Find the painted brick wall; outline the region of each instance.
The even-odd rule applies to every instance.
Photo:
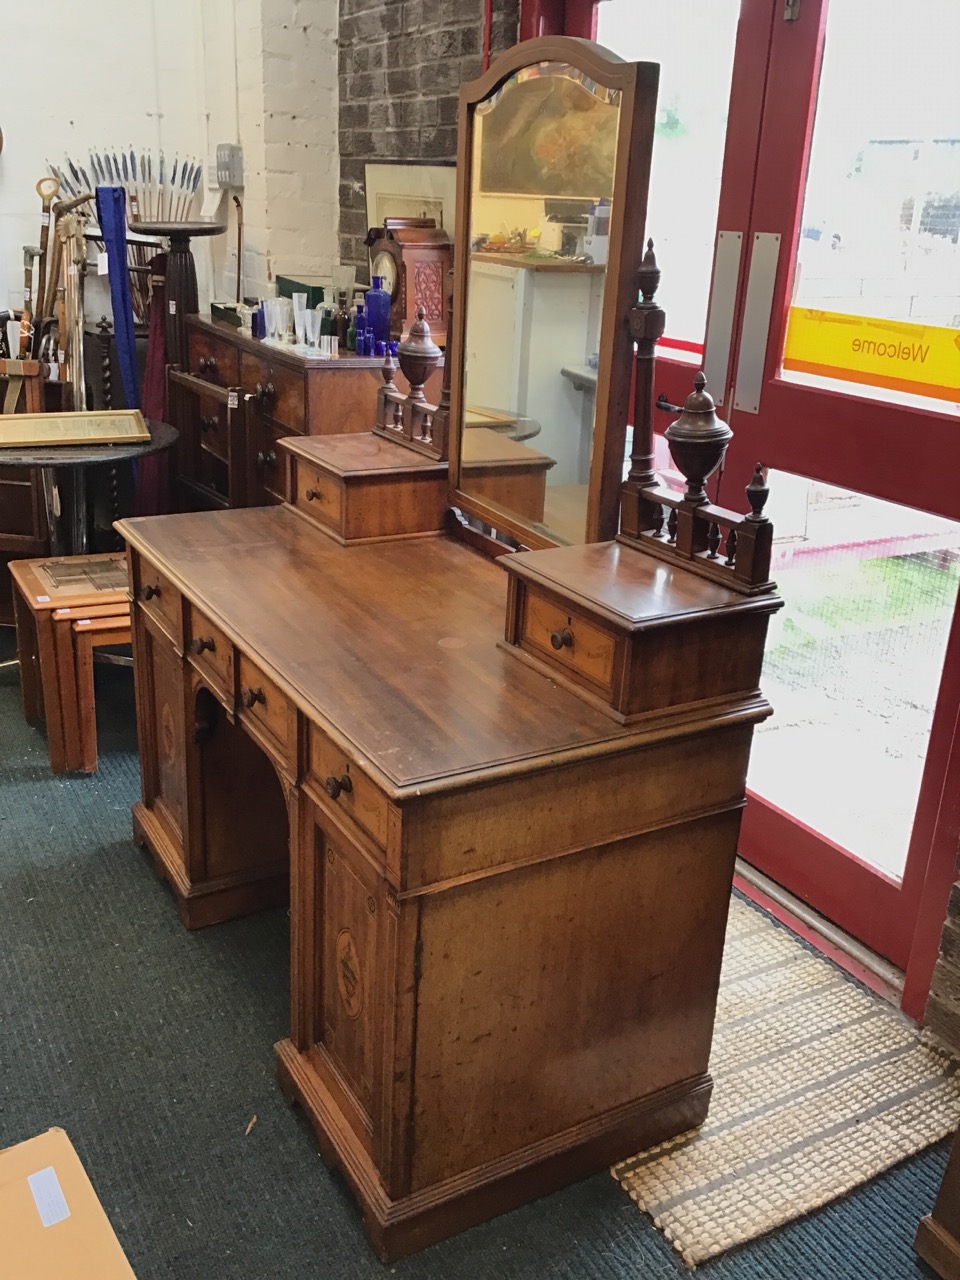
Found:
[[[363,166],[368,162],[396,163],[405,161],[452,162],[456,157],[456,128],[459,85],[481,74],[484,0],[340,0],[339,61],[340,110],[339,125],[340,163],[340,257],[344,263],[357,263],[359,280],[367,280],[368,255],[362,241],[367,229]],[[494,0],[490,53],[494,56],[517,41],[519,0]]]

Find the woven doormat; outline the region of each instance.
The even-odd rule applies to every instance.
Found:
[[[960,1081],[955,1066],[893,1008],[853,983],[831,962],[811,952],[768,917],[735,897],[731,904],[710,1068],[716,1083],[706,1124],[615,1166],[612,1173],[691,1267],[825,1205],[956,1129],[960,1116]]]

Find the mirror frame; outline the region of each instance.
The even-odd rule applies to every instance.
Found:
[[[457,217],[453,293],[453,329],[448,350],[451,366],[450,437],[450,504],[533,549],[559,545],[545,533],[461,490],[461,450],[468,284],[470,257],[475,109],[516,72],[535,63],[556,62],[572,65],[604,88],[621,90],[621,112],[616,151],[609,249],[602,310],[593,443],[585,534],[586,543],[611,539],[617,534],[627,424],[632,410],[631,392],[634,344],[628,326],[628,311],[638,298],[636,276],[643,252],[660,64],[624,61],[590,40],[557,36],[524,41],[501,55],[483,76],[460,87],[457,169]]]

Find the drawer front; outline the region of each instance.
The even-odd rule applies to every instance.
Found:
[[[208,451],[225,462],[230,461],[230,450],[228,424],[228,414],[226,406],[202,396],[197,400],[196,417],[197,438],[201,448]]]
[[[380,846],[385,848],[387,844],[389,801],[368,776],[360,769],[315,725],[310,725],[308,776],[317,786],[325,791],[334,808],[345,813]]]
[[[139,558],[139,579],[137,589],[137,598],[144,611],[157,622],[163,631],[179,646],[182,641],[182,607],[180,593],[161,572],[145,560]]]
[[[241,359],[240,384],[245,392],[254,395],[262,414],[296,432],[304,432],[304,380],[302,374],[279,365],[274,365],[265,359],[243,353]]]
[[[201,673],[226,704],[232,709],[234,704],[234,650],[232,644],[222,631],[191,603],[189,614],[189,624],[186,651],[190,662]]]
[[[616,642],[614,638],[581,615],[562,607],[528,589],[525,600],[521,637],[521,646],[556,664],[561,668],[608,693],[612,690]]]
[[[297,740],[297,709],[279,688],[245,655],[239,654],[239,711],[241,718],[254,725],[273,747],[281,760],[292,772],[296,772]]]
[[[236,386],[239,382],[239,352],[227,341],[205,333],[188,329],[188,356],[189,372],[220,387]]]
[[[318,522],[340,531],[342,522],[342,491],[338,480],[298,458],[293,461],[295,473],[294,486],[294,500],[297,507]]]
[[[291,433],[268,422],[259,414],[253,414],[249,446],[251,454],[252,477],[249,505],[268,505],[286,501],[286,463],[283,451],[277,449],[276,442]]]

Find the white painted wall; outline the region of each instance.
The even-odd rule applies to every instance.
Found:
[[[5,142],[0,158],[0,309],[22,302],[22,246],[39,242],[40,203],[34,185],[47,171],[46,158],[59,165],[65,153],[77,156],[106,147],[164,150],[166,156],[201,155],[212,161],[217,141],[239,141],[244,148],[245,293],[272,293],[275,268],[324,271],[336,260],[338,191],[336,51],[337,0],[86,0],[46,0],[41,21],[36,5],[5,3],[0,36],[0,124]],[[219,210],[231,222],[227,235],[194,243],[203,306],[210,295],[233,297],[236,278],[236,238],[233,203],[225,198]],[[102,281],[89,276],[88,316],[109,310]],[[211,191],[207,210],[215,208],[219,197]]]

